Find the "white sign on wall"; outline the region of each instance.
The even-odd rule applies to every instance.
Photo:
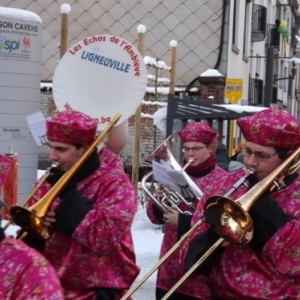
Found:
[[[14,141],[21,140],[32,140],[32,136],[29,130],[29,129],[24,128],[6,127],[0,127],[0,135],[1,139]]]
[[[1,91],[0,96],[0,154],[7,153],[10,147],[18,154],[18,201],[21,202],[28,196],[36,179],[38,156],[38,148],[36,145],[27,123],[26,116],[40,109],[41,54],[42,36],[42,22],[39,16],[32,12],[24,10],[4,7],[0,7],[0,87]]]
[[[41,28],[38,23],[33,23],[29,21],[17,19],[14,18],[13,9],[11,17],[1,17],[0,24],[0,58],[17,59],[26,60],[30,60],[35,59],[36,55],[40,56],[40,49],[36,48],[35,45],[40,43]],[[1,8],[0,12],[1,14],[1,10],[4,8]]]

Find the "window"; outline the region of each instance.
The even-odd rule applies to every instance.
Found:
[[[278,78],[284,77],[284,65],[282,59],[280,62],[280,67],[279,74]],[[278,82],[279,88],[283,88],[283,80],[279,80]]]
[[[238,18],[237,10],[238,12],[237,1],[238,0],[234,0],[233,3],[233,18],[232,35],[232,44],[237,46],[237,35],[238,21],[237,16]]]
[[[248,29],[250,21],[249,10],[249,3],[246,3],[245,6],[245,10],[244,23],[245,21],[244,32],[243,49],[243,53],[244,55],[248,55],[247,50],[249,48],[248,45]]]
[[[286,79],[282,81],[284,81],[283,88],[285,93],[286,91],[287,93],[287,88],[289,80],[287,79]],[[288,72],[287,67],[284,67],[284,78],[288,78]]]

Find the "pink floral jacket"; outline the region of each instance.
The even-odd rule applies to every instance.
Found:
[[[156,287],[168,291],[174,286],[185,273],[183,267],[179,261],[179,256],[180,248],[184,245],[181,245],[160,267],[158,271]],[[210,299],[209,291],[205,283],[205,278],[202,276],[193,276],[188,279],[178,288],[176,292],[202,299]],[[202,177],[197,178],[191,177],[200,189],[202,191],[207,190],[209,191],[213,189],[213,185],[217,182],[220,177],[227,173],[222,169],[216,165],[210,173]],[[160,258],[168,252],[177,241],[177,228],[166,223],[165,232],[161,247]],[[153,202],[149,199],[147,206],[147,214],[152,223],[156,224],[160,224],[153,214]],[[184,211],[193,211],[183,203],[181,203],[180,208]],[[202,202],[202,198],[201,200],[198,202]]]
[[[209,285],[211,290],[222,299],[300,299],[300,234],[300,191],[299,193],[300,182],[299,175],[291,184],[279,191],[272,192],[272,195],[286,214],[292,216],[292,220],[287,223],[277,231],[274,235],[264,246],[262,252],[257,252],[253,251],[250,245],[230,244],[222,255],[220,261],[216,262],[209,274]],[[244,174],[244,170],[240,170],[222,177],[218,185],[214,185],[213,195],[224,195]],[[242,186],[230,196],[233,199],[237,199],[247,192],[246,186]],[[195,235],[203,231],[208,227],[205,222]],[[185,253],[181,252],[181,262],[183,262]],[[204,195],[203,202],[212,194]],[[196,214],[191,223],[197,222]],[[203,211],[203,207],[198,206],[199,212]]]
[[[17,240],[10,237],[5,237],[0,243],[0,299],[11,300],[19,299],[20,300],[63,300],[64,298],[62,289],[59,280],[55,271],[49,262],[38,252],[24,244],[21,240]]]
[[[70,238],[59,231],[55,230],[47,241],[44,253],[56,270],[64,290],[66,299],[94,299],[95,288],[110,288],[119,290],[119,298],[129,288],[139,273],[139,269],[136,264],[132,238],[130,229],[136,209],[137,200],[133,187],[125,173],[118,157],[109,150],[102,149],[99,153],[101,164],[99,168],[86,178],[77,183],[77,188],[84,197],[94,204],[93,209],[88,212],[77,227]],[[41,197],[49,190],[50,186],[46,181],[38,191],[37,196]],[[54,210],[61,200],[57,197],[50,208]]]

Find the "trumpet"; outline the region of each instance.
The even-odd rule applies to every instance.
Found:
[[[271,173],[267,177],[260,181],[241,197],[234,201],[229,198],[228,195],[222,196],[213,196],[208,199],[205,204],[204,211],[205,211],[203,220],[207,222],[220,236],[220,237],[217,241],[185,274],[168,292],[161,300],[167,300],[173,292],[208,258],[222,243],[224,241],[235,243],[245,244],[250,242],[253,236],[253,222],[248,212],[253,205],[268,188],[271,192],[276,188],[281,187],[285,177],[294,173],[297,172],[300,166],[300,146],[280,165]],[[226,234],[224,233],[224,229],[226,229]]]
[[[150,276],[172,255],[187,239],[190,235],[194,233],[205,221],[206,220],[203,213],[202,213],[203,216],[178,242],[165,254],[149,272],[138,282],[121,298],[121,300],[125,300],[129,298]],[[251,169],[247,170],[247,174],[239,179],[231,188],[226,194],[225,196],[228,197],[242,185],[245,185],[247,180],[248,176],[255,173],[255,169],[249,168]],[[219,246],[220,242],[219,244],[215,245],[215,247]],[[179,286],[179,284],[176,288],[176,290]],[[174,289],[172,292],[175,291]]]

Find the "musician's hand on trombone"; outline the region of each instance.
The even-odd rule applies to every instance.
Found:
[[[227,247],[230,243],[230,242],[225,240],[225,241],[222,242],[220,246],[223,247]]]
[[[44,221],[45,225],[49,227],[53,225],[55,222],[55,213],[51,211],[48,211],[45,217],[44,216]]]
[[[167,211],[167,212],[163,214],[163,217],[165,221],[165,223],[170,224],[177,227],[178,226],[179,212],[176,210],[170,207],[166,207]]]

